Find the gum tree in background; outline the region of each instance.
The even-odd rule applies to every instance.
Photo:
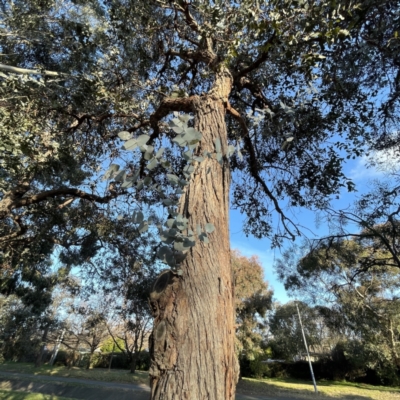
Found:
[[[1,1],[2,128],[0,133],[5,153],[1,166],[2,262],[6,276],[21,268],[29,255],[34,261],[52,253],[55,246],[81,246],[85,239],[93,251],[102,241],[96,215],[109,224],[117,224],[117,214],[144,233],[152,223],[138,208],[162,202],[169,214],[165,227],[157,225],[163,244],[157,255],[172,268],[159,276],[151,294],[154,328],[151,342],[152,364],[150,371],[152,399],[234,399],[238,370],[234,350],[234,294],[229,247],[229,206],[240,209],[246,216],[245,232],[260,237],[271,237],[275,246],[301,232],[285,211],[287,206],[322,207],[345,185],[351,190],[354,186],[341,172],[343,157],[360,155],[369,146],[398,144],[394,129],[398,106],[399,41],[394,28],[399,19],[397,1],[335,2],[275,1],[244,0],[238,3],[221,1],[150,0],[62,1]],[[106,183],[98,182],[102,162],[112,159],[112,164],[105,174]],[[272,226],[272,215],[279,216],[278,228]]]
[[[239,356],[248,360],[253,360],[257,354],[261,354],[261,343],[263,339],[262,333],[265,327],[261,320],[266,317],[267,311],[272,309],[272,301],[273,291],[268,288],[268,282],[264,280],[264,275],[261,263],[257,256],[253,256],[249,258],[244,256],[237,250],[231,250],[231,259],[234,283],[235,295],[236,323],[237,352]]]
[[[382,246],[378,249],[368,232],[362,232],[351,240],[339,238],[328,241],[322,241],[301,258],[295,259],[285,252],[283,258],[277,261],[286,288],[296,295],[301,295],[316,304],[323,304],[328,306],[320,308],[327,321],[339,331],[347,331],[346,338],[350,344],[354,336],[362,346],[362,352],[366,365],[381,372],[385,371],[386,377],[395,377],[400,366],[399,293],[399,282],[398,267],[388,249]],[[380,232],[380,238],[385,238],[388,242],[390,237],[385,234],[385,226],[376,226],[375,230]]]

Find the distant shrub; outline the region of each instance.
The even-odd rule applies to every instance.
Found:
[[[114,353],[111,368],[114,369],[130,369],[128,357],[126,353]],[[108,368],[110,360],[111,352],[107,353],[97,353],[95,360],[93,363],[93,368]],[[142,351],[138,354],[137,365],[137,369],[147,371],[150,367],[150,355],[148,351]]]

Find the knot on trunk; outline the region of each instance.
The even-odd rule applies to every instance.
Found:
[[[152,361],[152,365],[149,372],[152,380],[156,380],[162,375],[166,374],[173,369],[176,364],[177,356],[177,348],[175,342],[177,336],[174,332],[174,326],[170,319],[176,312],[175,308],[176,306],[175,302],[178,289],[180,285],[180,278],[170,270],[164,270],[158,277],[154,283],[150,296],[150,303],[154,318],[154,324],[152,333],[149,339],[149,348]]]

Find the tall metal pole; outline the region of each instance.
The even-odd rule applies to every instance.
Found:
[[[300,325],[305,346],[308,358],[309,366],[312,378],[315,393],[318,393],[318,391],[314,374],[310,357],[308,349],[308,347],[304,330],[297,302],[296,301],[296,306],[298,314]]]
[[[64,328],[61,333],[60,337],[59,337],[53,350],[53,353],[50,360],[49,365],[52,366],[57,356],[59,349],[61,343],[63,339],[65,331],[65,328]]]

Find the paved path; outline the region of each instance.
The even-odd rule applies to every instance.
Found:
[[[89,400],[149,400],[150,396],[150,390],[147,385],[97,381],[91,380],[50,376],[25,374],[13,372],[6,372],[0,371],[0,389],[7,389],[19,391],[34,392],[76,399]],[[237,394],[235,400],[271,400],[271,397],[262,397]],[[280,397],[279,400],[293,400]]]

